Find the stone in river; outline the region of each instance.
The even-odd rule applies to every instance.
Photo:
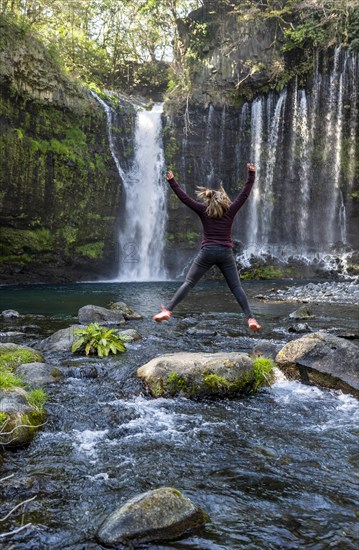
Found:
[[[188,531],[203,525],[208,518],[205,512],[179,491],[173,488],[165,487],[146,492],[135,497],[128,501],[124,505],[109,516],[100,527],[97,533],[97,537],[101,544],[111,547],[116,547],[121,544],[137,545],[141,543],[173,539],[183,535]]]

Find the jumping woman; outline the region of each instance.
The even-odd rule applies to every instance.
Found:
[[[200,250],[190,268],[183,284],[176,292],[167,306],[162,305],[162,311],[152,318],[157,322],[169,320],[173,310],[187,295],[191,288],[195,286],[201,278],[213,265],[217,265],[221,271],[229,287],[246,316],[249,328],[254,331],[259,331],[261,327],[253,316],[246,296],[241,286],[232,248],[233,244],[231,235],[234,218],[247,199],[253,186],[255,178],[255,165],[247,163],[248,175],[245,186],[232,203],[222,185],[218,191],[202,187],[197,187],[196,195],[204,202],[197,201],[191,198],[184,192],[176,181],[171,170],[167,174],[167,179],[171,187],[181,201],[199,215],[203,226],[203,237]]]

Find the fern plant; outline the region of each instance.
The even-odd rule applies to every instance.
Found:
[[[85,329],[78,329],[74,331],[79,337],[73,342],[72,348],[72,352],[84,350],[86,355],[95,354],[97,353],[99,357],[107,356],[111,353],[116,354],[119,352],[124,352],[126,349],[124,342],[132,341],[132,338],[124,335],[121,335],[117,329],[108,329],[99,325],[98,323],[92,323]]]

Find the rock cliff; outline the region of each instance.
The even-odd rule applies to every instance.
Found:
[[[91,94],[69,78],[38,39],[23,29],[2,20],[0,24],[0,190],[1,206],[0,229],[0,255],[1,259],[0,280],[6,283],[68,281],[108,276],[112,274],[116,261],[118,220],[121,198],[121,183],[109,149],[105,114]]]

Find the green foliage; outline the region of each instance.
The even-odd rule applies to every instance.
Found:
[[[114,329],[107,329],[106,327],[102,327],[97,323],[92,323],[85,329],[79,329],[74,331],[78,336],[72,346],[72,352],[80,351],[84,351],[86,355],[97,353],[100,357],[107,356],[111,353],[116,354],[119,352],[123,352],[127,349],[123,343],[132,339],[120,334],[118,330]]]
[[[31,406],[37,409],[42,410],[47,400],[47,395],[43,389],[39,388],[30,391],[27,395],[27,400],[30,406]]]
[[[38,362],[43,360],[42,355],[34,350],[30,350],[23,348],[13,348],[4,346],[0,350],[0,369],[4,370],[5,369],[12,371],[19,365],[34,362]]]
[[[273,380],[273,374],[274,362],[268,358],[260,357],[253,360],[253,368],[254,378],[253,391],[257,391],[261,386],[267,386],[271,384]]]
[[[0,428],[1,430],[1,425],[5,423],[7,421],[8,417],[8,415],[6,413],[2,412],[0,412]]]
[[[262,280],[284,278],[293,276],[293,270],[290,268],[282,268],[269,265],[268,266],[258,267],[248,270],[241,272],[241,279],[258,279]]]
[[[88,243],[84,245],[76,247],[76,252],[77,252],[92,259],[100,258],[102,256],[104,249],[104,242],[102,241],[96,241],[98,242]]]
[[[24,385],[21,379],[15,375],[9,370],[3,367],[0,367],[0,389],[5,390],[10,390]]]

